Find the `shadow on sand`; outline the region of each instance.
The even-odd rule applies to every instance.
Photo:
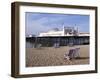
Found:
[[[74,58],[77,59],[89,59],[89,57],[76,57],[78,58]]]

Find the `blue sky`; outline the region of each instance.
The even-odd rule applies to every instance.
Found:
[[[25,20],[26,20],[25,24],[26,22],[25,27],[25,31],[26,29],[25,34],[27,35],[32,34],[37,35],[41,32],[47,32],[47,31],[52,29],[55,28],[59,28],[61,30],[63,29],[63,25],[71,27],[75,26],[78,27],[80,32],[89,32],[89,15],[83,15],[69,14],[58,14],[44,13],[37,13],[31,12],[33,13],[27,12],[25,14]]]

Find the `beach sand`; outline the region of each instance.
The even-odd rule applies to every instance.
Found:
[[[34,67],[45,66],[54,66],[69,65],[77,65],[82,64],[80,65],[85,64],[89,64],[89,45],[80,45],[71,47],[67,46],[62,46],[58,48],[51,47],[47,47],[35,48],[26,48],[26,67],[33,67],[36,66]],[[71,62],[69,62],[69,61],[64,59],[64,55],[67,51],[68,54],[70,48],[80,48],[80,52],[79,50],[80,54],[80,58],[79,59],[75,59],[71,60]]]

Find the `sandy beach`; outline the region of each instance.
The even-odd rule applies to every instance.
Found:
[[[85,64],[89,64],[89,45],[80,45],[71,47],[67,46],[62,46],[58,48],[51,47],[47,47],[35,48],[26,48],[26,67],[33,67],[36,66],[34,67],[38,66],[36,67],[43,66],[54,66],[69,65],[75,65],[82,64],[80,65]],[[70,62],[70,63],[66,60],[64,59],[64,55],[67,51],[68,54],[70,48],[80,48],[80,52],[79,50],[80,54],[80,59],[75,59]]]

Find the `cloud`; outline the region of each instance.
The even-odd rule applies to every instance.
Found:
[[[68,15],[70,14],[67,15],[63,14],[65,15],[57,14],[51,14],[39,13],[35,14],[37,13],[33,14],[35,13],[27,13],[26,18],[26,35],[29,34],[33,34],[37,35],[41,32],[45,32],[54,28],[57,28],[62,29],[62,25],[64,24],[68,26],[75,26],[75,25],[79,27],[80,31],[89,31],[89,16],[77,15]]]
[[[29,34],[33,34],[38,35],[39,33],[40,32],[47,31],[51,28],[47,26],[44,26],[42,22],[36,21],[31,21],[30,23],[29,21],[26,27],[26,35]]]
[[[42,31],[46,32],[44,31],[52,30],[50,29],[58,26],[58,24],[56,24],[64,18],[52,18],[44,17],[42,18],[41,18],[37,20],[27,20],[26,23],[26,34],[39,34],[39,32],[44,32]],[[56,23],[55,24],[55,22],[56,22]]]

